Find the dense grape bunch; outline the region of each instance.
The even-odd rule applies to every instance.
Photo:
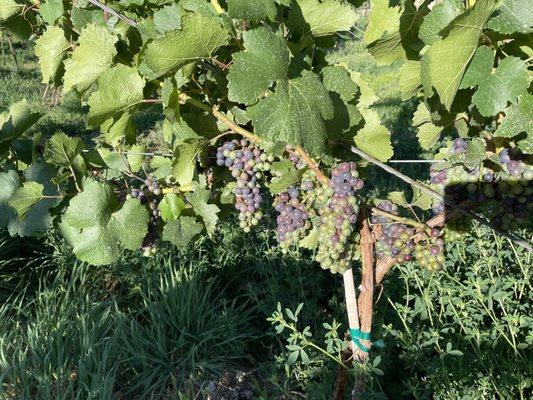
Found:
[[[348,268],[353,255],[353,244],[351,240],[356,229],[359,207],[356,192],[363,187],[364,183],[360,178],[354,162],[344,162],[332,170],[331,177],[328,187],[322,189],[321,193],[317,197],[317,201],[322,204],[318,212],[320,217],[319,234],[320,239],[316,259],[324,269],[328,269],[332,272],[343,272]]]
[[[424,237],[416,243],[414,253],[414,258],[418,265],[426,269],[431,272],[435,272],[442,269],[445,259],[444,254],[444,246],[445,242],[442,236],[442,230],[434,228],[427,232],[423,233]]]
[[[378,258],[391,257],[395,258],[396,262],[403,263],[412,259],[412,255],[415,245],[412,238],[415,232],[414,228],[409,227],[404,224],[396,222],[386,216],[375,214],[371,217],[372,224],[381,226],[381,234],[377,237],[376,246],[376,255]],[[377,208],[392,214],[397,214],[398,207],[394,204],[389,202],[381,202]]]
[[[291,186],[285,191],[276,196],[273,204],[275,209],[279,214],[276,219],[277,225],[276,231],[278,240],[282,248],[286,248],[290,245],[295,243],[304,236],[306,231],[310,228],[309,214],[306,205],[299,199],[301,192],[298,188]]]
[[[239,140],[234,140],[226,142],[217,149],[216,157],[218,166],[224,166],[230,169],[232,175],[236,180],[236,186],[233,192],[235,195],[235,207],[239,212],[239,224],[242,229],[249,233],[251,227],[258,224],[263,215],[261,208],[263,198],[259,181],[262,177],[264,172],[269,170],[273,159],[265,153],[245,139]]]
[[[456,139],[444,153],[450,157],[445,163],[438,163],[430,167],[430,182],[433,187],[441,192],[451,201],[457,204],[465,202],[471,203],[488,219],[495,225],[505,230],[529,224],[529,216],[533,208],[533,186],[531,182],[533,175],[533,166],[527,164],[524,156],[517,148],[504,148],[479,167],[470,169],[453,156],[461,154],[468,148],[469,142],[464,139]],[[435,202],[432,207],[433,212],[437,214],[445,211],[444,203]]]

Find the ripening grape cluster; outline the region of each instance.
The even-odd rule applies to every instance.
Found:
[[[406,224],[400,223],[389,217],[374,212],[371,218],[372,224],[381,226],[381,233],[377,239],[375,248],[377,258],[392,257],[397,263],[401,264],[410,261],[414,259],[418,265],[432,272],[442,269],[444,261],[444,241],[441,230],[435,228],[420,232],[416,232],[415,228],[411,227]],[[397,215],[399,210],[395,204],[388,202],[381,202],[376,208]]]
[[[355,162],[344,162],[332,170],[329,187],[323,188],[317,195],[317,202],[322,204],[318,213],[320,217],[319,234],[320,239],[316,259],[324,269],[328,269],[332,272],[344,272],[348,267],[353,255],[353,245],[350,240],[355,230],[359,208],[356,192],[362,188],[364,183],[359,177]]]
[[[415,245],[412,239],[415,232],[414,228],[409,227],[404,224],[396,222],[386,216],[377,214],[373,214],[371,218],[372,224],[381,225],[381,233],[377,238],[375,247],[377,258],[391,257],[396,259],[397,263],[403,263],[412,259],[412,254]],[[398,209],[395,204],[388,202],[381,202],[377,208],[392,214],[397,214]]]
[[[292,185],[285,191],[276,196],[273,204],[275,209],[279,214],[276,219],[277,225],[276,231],[278,240],[283,250],[284,249],[295,243],[304,236],[306,231],[311,227],[306,205],[299,199],[300,195],[300,190]]]
[[[137,198],[143,203],[147,203],[150,214],[150,219],[148,227],[148,231],[143,240],[141,247],[144,256],[148,257],[153,255],[157,252],[156,241],[158,234],[158,226],[162,212],[159,209],[159,201],[158,197],[162,195],[162,191],[157,180],[154,176],[148,176],[145,180],[143,185],[139,188],[132,188],[129,195],[133,198]]]
[[[533,210],[533,186],[531,182],[533,178],[533,166],[528,164],[525,156],[516,148],[504,148],[479,167],[470,170],[462,164],[437,163],[430,167],[430,182],[433,187],[441,192],[450,200],[457,204],[464,202],[470,202],[477,205],[475,208],[494,224],[502,229],[506,230],[527,225],[532,220],[528,217]],[[463,139],[456,139],[447,151],[451,156],[456,156],[465,152],[468,147],[468,141]],[[439,202],[435,202],[432,207],[432,211],[436,214],[444,212],[446,206]]]
[[[257,225],[263,214],[260,208],[263,198],[261,191],[261,186],[259,181],[262,177],[264,172],[270,170],[271,163],[274,159],[265,153],[245,139],[239,140],[234,140],[226,142],[217,149],[216,158],[217,165],[227,167],[236,181],[236,186],[233,191],[236,198],[235,207],[239,212],[239,225],[245,232],[249,232],[252,226]]]

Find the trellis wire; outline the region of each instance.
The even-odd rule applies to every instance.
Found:
[[[117,12],[111,8],[101,3],[97,0],[88,0],[90,3],[99,8],[120,19],[132,26],[135,27],[137,26],[137,23],[131,19]]]

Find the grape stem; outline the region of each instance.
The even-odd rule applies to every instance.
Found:
[[[469,217],[490,228],[499,234],[511,240],[522,247],[533,253],[533,247],[530,242],[513,234],[502,231],[485,219],[453,202],[427,186],[417,182],[393,168],[383,163],[352,145],[351,151],[366,160],[378,166],[387,172],[399,178],[412,186],[416,187],[426,193],[453,208],[462,214]]]
[[[419,229],[424,229],[427,225],[423,223],[415,221],[409,218],[404,217],[394,214],[385,211],[375,207],[371,209],[373,214],[381,215],[398,222],[413,226]]]

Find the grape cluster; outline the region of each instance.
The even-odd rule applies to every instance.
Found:
[[[381,234],[377,237],[376,244],[376,255],[378,258],[391,257],[395,258],[396,262],[403,263],[411,260],[413,251],[415,246],[414,242],[412,238],[415,232],[414,228],[409,227],[404,224],[395,222],[391,219],[383,215],[375,214],[371,216],[371,223],[381,225]],[[392,214],[397,214],[397,206],[389,202],[381,202],[377,208]]]
[[[356,192],[363,187],[364,182],[360,179],[354,162],[345,162],[333,169],[331,178],[329,182],[329,187],[323,189],[317,196],[318,203],[325,200],[319,210],[320,221],[319,230],[320,241],[316,257],[322,268],[328,269],[332,272],[344,272],[348,267],[353,255],[353,247],[350,240],[355,229],[359,208]]]
[[[278,240],[282,248],[285,249],[296,242],[305,235],[305,233],[310,227],[309,215],[306,210],[307,208],[305,204],[299,200],[300,194],[300,190],[291,185],[286,191],[279,194],[274,200],[273,204],[275,209],[279,214],[276,219],[277,225],[276,231]]]
[[[421,240],[416,243],[414,251],[414,257],[417,264],[431,272],[435,272],[442,269],[445,258],[444,255],[444,240],[442,237],[442,231],[438,229],[434,228]]]
[[[430,182],[433,187],[441,192],[450,200],[457,204],[467,201],[475,204],[476,210],[480,212],[495,225],[504,230],[528,225],[531,221],[529,216],[533,209],[533,186],[530,182],[533,178],[533,166],[527,164],[524,155],[516,148],[504,148],[497,155],[493,154],[482,166],[469,170],[456,159],[443,165],[439,163],[430,167]],[[468,141],[457,138],[445,152],[452,155],[461,154],[468,148]],[[432,211],[436,214],[444,212],[446,207],[440,202],[433,202]],[[453,227],[447,229],[448,233]],[[448,237],[454,237],[450,233]]]
[[[233,177],[237,180],[235,189],[233,191],[236,197],[235,203],[235,207],[239,212],[239,225],[245,232],[249,232],[252,226],[257,225],[262,217],[262,212],[260,209],[263,198],[259,181],[262,177],[265,171],[269,171],[273,158],[268,156],[258,148],[253,146],[248,140],[234,140],[226,142],[217,149],[216,158],[217,165],[229,168]]]

